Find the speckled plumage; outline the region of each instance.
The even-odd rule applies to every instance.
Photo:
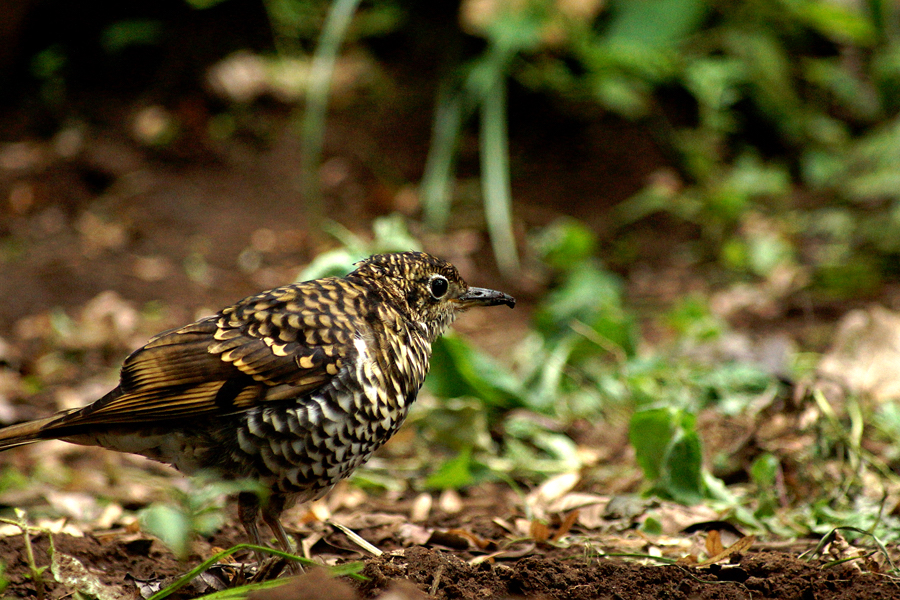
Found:
[[[370,457],[400,427],[428,372],[431,345],[462,311],[472,306],[514,305],[514,299],[500,292],[468,287],[451,264],[422,252],[375,255],[358,264],[357,270],[342,278],[327,278],[284,286],[244,299],[212,316],[156,336],[125,360],[119,386],[89,406],[0,430],[0,450],[45,439],[58,439],[144,455],[171,464],[183,472],[211,471],[226,479],[252,478],[273,492],[261,515],[284,547],[289,544],[278,519],[285,505],[321,496]],[[256,522],[259,508],[255,494],[243,493],[239,497],[240,517],[253,542],[260,543]]]

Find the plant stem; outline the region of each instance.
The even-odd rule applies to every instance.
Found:
[[[499,56],[491,62],[489,87],[481,99],[481,157],[483,190],[486,220],[496,261],[502,273],[508,276],[518,270],[519,262],[513,233],[512,216],[512,202],[509,163],[508,134],[506,120],[506,61]]]
[[[324,216],[318,173],[322,155],[324,133],[330,88],[337,56],[360,0],[335,0],[326,19],[313,60],[306,99],[306,106],[301,131],[301,192],[308,214],[310,228],[317,231]]]

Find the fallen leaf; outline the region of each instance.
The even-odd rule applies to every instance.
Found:
[[[94,597],[98,600],[129,600],[134,596],[130,591],[120,587],[107,585],[101,582],[97,576],[89,572],[87,568],[77,559],[69,555],[57,551],[52,553],[51,564],[51,571],[56,581],[60,583],[71,592],[80,592],[90,597]]]
[[[578,518],[579,510],[574,510],[564,520],[560,526],[553,535],[550,540],[552,542],[556,542],[567,534]]]
[[[755,536],[749,535],[739,540],[728,548],[704,561],[697,563],[697,567],[703,567],[711,565],[736,555],[738,555],[750,548],[755,541]]]
[[[721,554],[724,550],[721,539],[721,535],[718,530],[712,530],[707,533],[705,541],[707,555],[712,556]]]
[[[410,520],[414,522],[421,522],[426,520],[430,514],[433,503],[433,499],[430,493],[420,493],[414,500],[410,512]]]
[[[434,530],[412,523],[405,523],[399,527],[395,533],[396,539],[405,545],[423,545],[427,544]]]

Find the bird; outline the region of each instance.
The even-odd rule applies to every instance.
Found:
[[[172,465],[186,475],[207,472],[223,480],[245,479],[257,482],[268,494],[245,491],[237,495],[238,517],[251,543],[263,547],[258,524],[261,518],[286,553],[292,547],[281,521],[282,512],[294,503],[318,499],[370,458],[400,428],[428,373],[432,346],[463,311],[474,307],[515,306],[515,298],[500,291],[468,286],[453,264],[421,251],[373,255],[355,264],[356,269],[343,277],[330,277],[290,284],[256,294],[185,326],[160,333],[125,358],[117,387],[91,404],[0,429],[0,451],[50,439],[132,453]]]

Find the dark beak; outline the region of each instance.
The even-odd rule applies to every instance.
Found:
[[[498,291],[483,288],[473,287],[469,287],[465,293],[458,297],[460,308],[465,309],[476,306],[494,306],[504,304],[511,308],[515,307],[516,299],[509,295]]]

